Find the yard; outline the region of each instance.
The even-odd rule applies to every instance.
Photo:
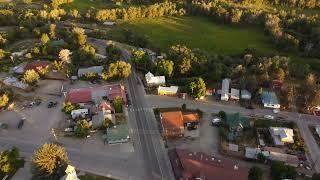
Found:
[[[217,53],[220,54],[234,54],[243,52],[244,49],[249,48],[255,48],[266,53],[275,52],[276,50],[269,41],[267,36],[264,33],[262,29],[251,27],[247,27],[224,25],[215,23],[206,18],[198,17],[166,17],[162,18],[152,19],[135,20],[128,22],[121,23],[112,30],[111,34],[115,36],[120,36],[119,32],[124,29],[130,29],[139,34],[148,36],[154,47],[164,50],[172,45],[181,44],[194,48],[199,48],[207,51],[213,54]]]

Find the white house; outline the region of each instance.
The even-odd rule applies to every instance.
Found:
[[[270,108],[274,108],[278,109],[280,108],[280,104],[275,93],[276,92],[264,91],[262,94],[262,102],[264,106],[265,107]]]
[[[293,139],[294,134],[293,129],[282,127],[270,127],[269,129],[270,133],[273,138],[275,146],[276,145],[284,145],[286,143],[294,143],[294,137]]]
[[[76,117],[80,117],[84,118],[88,113],[88,109],[79,109],[71,111],[71,115],[73,119],[78,118]]]
[[[96,73],[100,76],[102,73],[104,68],[102,67],[104,66],[91,66],[93,67],[83,68],[79,68],[78,71],[78,76],[79,78],[86,74],[87,73]]]
[[[230,100],[229,99],[229,93],[230,95],[229,91],[231,79],[225,78],[227,79],[223,79],[222,82],[221,96],[221,100],[226,101]]]
[[[150,72],[148,72],[145,76],[146,81],[148,86],[151,85],[160,85],[165,84],[165,76],[155,76]]]
[[[240,98],[240,91],[237,89],[231,88],[230,99],[235,100],[239,100]]]

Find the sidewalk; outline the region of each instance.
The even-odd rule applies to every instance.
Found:
[[[12,180],[30,180],[32,176],[31,171],[31,162],[28,160],[26,160],[26,161],[23,168],[20,168],[15,174],[12,178]]]

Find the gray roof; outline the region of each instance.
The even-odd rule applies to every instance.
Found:
[[[92,116],[92,127],[95,129],[100,128],[103,124],[104,120],[104,116],[102,111],[101,111],[96,114],[97,115]]]
[[[103,71],[104,67],[103,69],[103,66],[91,66],[93,67],[83,68],[79,68],[78,71],[78,77],[80,77],[89,72],[98,73],[96,74],[101,75]]]
[[[242,89],[241,92],[241,99],[251,99],[251,94],[248,90],[244,89]]]
[[[277,97],[275,93],[276,92],[264,91],[262,94],[262,103],[265,104],[275,104],[273,105],[279,104]]]

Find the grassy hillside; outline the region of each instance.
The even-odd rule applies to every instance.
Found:
[[[112,35],[117,35],[121,29],[130,29],[137,33],[148,36],[153,46],[164,49],[176,44],[183,44],[193,48],[199,48],[207,51],[213,54],[215,53],[224,54],[234,54],[242,52],[247,48],[255,48],[265,53],[275,52],[276,50],[268,40],[268,38],[264,33],[262,29],[251,27],[244,27],[225,25],[217,24],[205,18],[199,17],[164,17],[166,18],[148,19],[136,20],[123,23],[117,26],[111,31]]]

